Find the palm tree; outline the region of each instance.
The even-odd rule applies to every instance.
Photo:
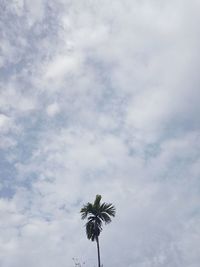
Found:
[[[103,222],[107,224],[111,222],[111,216],[114,217],[115,215],[115,207],[111,204],[113,203],[101,203],[101,195],[96,195],[96,197],[94,203],[89,203],[89,202],[85,205],[83,207],[80,212],[81,214],[81,218],[84,219],[88,218],[86,219],[88,220],[85,226],[86,226],[86,234],[88,239],[92,241],[96,241],[97,245],[98,261],[98,267],[101,267],[100,260],[99,236],[102,230],[102,226]]]

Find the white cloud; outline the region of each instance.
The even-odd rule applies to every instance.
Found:
[[[0,210],[3,215],[0,232],[0,265],[4,267],[39,266],[73,266],[72,257],[78,257],[89,266],[96,265],[96,246],[91,242],[87,241],[79,213],[82,204],[93,199],[97,193],[102,194],[103,200],[115,203],[117,210],[117,215],[110,226],[105,227],[100,239],[103,264],[111,266],[197,267],[199,263],[199,231],[197,226],[199,222],[199,137],[199,68],[198,57],[199,45],[198,14],[199,3],[195,1],[170,1],[166,2],[148,1],[118,1],[102,1],[100,6],[98,1],[34,1],[16,1],[9,3],[1,20],[7,27],[3,34],[1,64],[3,68],[0,92],[1,174],[0,197]]]
[[[34,25],[34,23],[40,22],[44,19],[45,11],[45,7],[44,9],[45,3],[45,1],[41,0],[37,0],[33,2],[34,1],[26,0],[24,1],[26,9],[26,10],[28,17],[28,23],[30,27]]]
[[[48,115],[51,117],[52,116],[54,116],[59,113],[60,109],[58,103],[53,103],[47,106],[47,110],[46,110]]]
[[[65,75],[69,74],[77,69],[80,63],[79,64],[80,60],[76,57],[78,56],[68,55],[59,55],[51,62],[48,64],[45,76],[48,79],[59,79],[61,76],[61,78]]]
[[[11,119],[7,116],[3,114],[0,114],[0,130],[1,132],[5,132],[8,131],[12,124]]]

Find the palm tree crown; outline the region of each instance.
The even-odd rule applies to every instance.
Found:
[[[94,203],[89,203],[89,202],[85,205],[83,207],[80,212],[81,212],[81,216],[83,220],[87,218],[88,220],[86,224],[86,233],[88,238],[92,241],[96,240],[102,230],[102,226],[103,222],[107,224],[111,222],[111,220],[110,216],[114,217],[115,215],[115,207],[110,203],[101,203],[101,195],[96,195],[96,199],[95,199]]]
[[[101,195],[96,195],[96,197],[94,203],[89,203],[89,202],[85,205],[83,207],[80,212],[81,214],[82,219],[86,219],[87,217],[86,230],[86,234],[88,239],[92,241],[96,241],[97,245],[98,261],[98,267],[101,267],[100,258],[99,237],[101,230],[102,232],[102,227],[103,221],[106,225],[107,224],[111,222],[111,216],[114,217],[115,215],[115,207],[110,203],[101,203]]]

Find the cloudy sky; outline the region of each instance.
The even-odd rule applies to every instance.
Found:
[[[73,256],[88,267],[97,266],[96,244],[87,240],[84,228],[84,223],[80,218],[79,210],[84,203],[94,200],[96,194],[101,194],[105,202],[115,203],[117,213],[111,224],[105,227],[100,238],[102,261],[105,267],[198,267],[200,260],[200,98],[199,54],[200,40],[200,0],[99,0],[0,0],[0,7],[0,219],[0,267],[74,267]]]

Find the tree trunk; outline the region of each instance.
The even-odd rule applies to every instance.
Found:
[[[99,243],[99,239],[97,235],[96,239],[97,245],[98,259],[98,267],[101,267],[100,260],[100,252]]]

